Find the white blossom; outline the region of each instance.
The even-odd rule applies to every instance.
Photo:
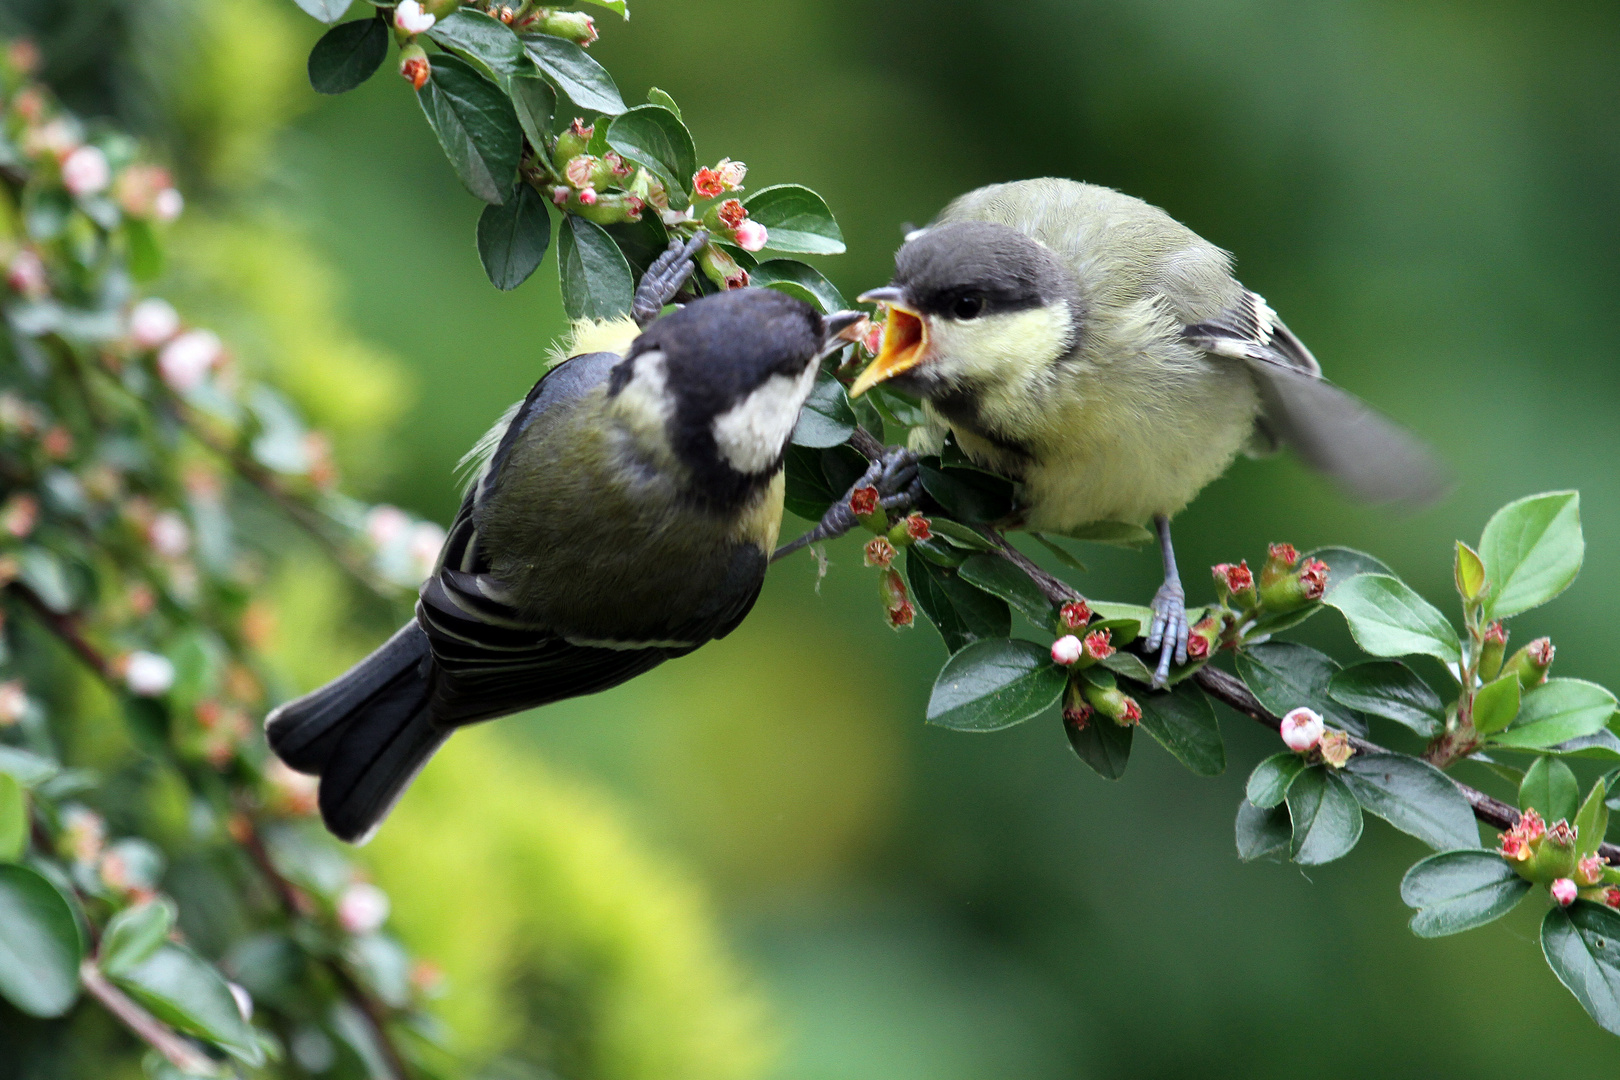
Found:
[[[339,923],[345,931],[357,935],[369,934],[380,928],[388,918],[390,903],[386,893],[375,885],[360,882],[348,886],[341,895],[337,905],[337,916]]]
[[[1282,720],[1280,733],[1286,745],[1292,750],[1303,753],[1315,748],[1325,732],[1325,726],[1321,715],[1306,707],[1299,707],[1287,713]]]
[[[408,34],[421,34],[432,28],[436,22],[436,17],[423,11],[420,3],[415,0],[400,0],[395,9],[394,21],[398,28]]]
[[[158,369],[164,380],[172,389],[183,394],[200,386],[208,372],[221,358],[223,351],[222,343],[217,335],[208,330],[192,330],[175,338],[164,347],[158,358]]]
[[[106,189],[111,179],[110,168],[104,153],[96,146],[84,145],[74,150],[62,163],[62,179],[64,184],[73,195],[81,197],[98,193]]]
[[[131,692],[139,696],[154,697],[163,695],[172,687],[175,677],[174,665],[169,659],[161,655],[144,651],[136,651],[128,657],[125,673],[125,682]]]
[[[136,346],[143,349],[155,348],[169,340],[178,332],[180,324],[179,315],[171,304],[159,298],[148,298],[135,305],[129,316],[129,332],[131,339]]]

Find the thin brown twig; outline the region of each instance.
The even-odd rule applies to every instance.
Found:
[[[177,1069],[189,1075],[215,1076],[219,1070],[212,1061],[162,1022],[158,1020],[109,981],[91,959],[85,959],[79,967],[80,981],[86,992],[132,1032],[148,1044]]]

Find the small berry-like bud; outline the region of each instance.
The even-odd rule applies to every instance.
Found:
[[[699,169],[693,178],[693,193],[699,198],[705,199],[714,198],[724,193],[725,186],[717,170],[705,166]]]
[[[1267,610],[1274,613],[1282,613],[1296,610],[1305,604],[1319,600],[1325,592],[1328,573],[1328,566],[1319,560],[1309,560],[1302,566],[1296,566],[1299,557],[1291,544],[1272,544],[1269,549],[1268,559],[1262,571],[1259,590],[1261,601]]]
[[[725,230],[737,230],[747,219],[747,210],[738,199],[728,199],[717,207],[715,211],[716,226]]]
[[[47,294],[49,285],[46,271],[43,261],[37,253],[30,249],[25,248],[17,252],[8,266],[6,280],[8,285],[16,292],[31,299],[38,299]]]
[[[745,288],[749,283],[749,275],[724,248],[717,244],[711,243],[704,246],[698,253],[698,261],[706,276],[712,281],[726,289]]]
[[[64,186],[75,196],[82,197],[99,193],[108,187],[111,177],[109,164],[103,151],[94,146],[86,145],[75,149],[62,163],[62,178]]]
[[[1602,895],[1603,902],[1609,906],[1616,908],[1620,908],[1620,888],[1611,886],[1604,889]]]
[[[571,41],[582,47],[587,47],[597,39],[598,34],[591,16],[579,11],[550,12],[539,21],[538,32]]]
[[[1577,839],[1577,830],[1565,819],[1560,819],[1547,829],[1545,835],[1545,842],[1555,847],[1563,849],[1573,848]]]
[[[1051,647],[1051,656],[1054,663],[1063,666],[1068,666],[1077,662],[1083,654],[1083,647],[1079,638],[1074,635],[1067,635],[1055,641]]]
[[[1140,721],[1141,713],[1138,703],[1132,698],[1116,688],[1100,687],[1090,683],[1085,683],[1082,691],[1087,702],[1099,713],[1107,717],[1120,726],[1130,726]]]
[[[571,185],[577,188],[585,188],[592,185],[593,177],[600,163],[598,158],[588,154],[579,154],[569,160],[563,168],[563,175]]]
[[[585,206],[594,206],[598,201],[598,194],[592,187],[586,187],[579,191],[578,198],[579,202]]]
[[[1589,886],[1598,884],[1602,881],[1603,869],[1607,862],[1607,858],[1595,853],[1577,862],[1576,879],[1580,884]]]
[[[124,677],[128,689],[135,695],[145,697],[158,697],[168,692],[174,683],[175,671],[173,663],[162,655],[144,651],[136,651],[128,656],[125,664]]]
[[[357,882],[347,887],[339,897],[336,912],[339,924],[347,933],[364,936],[377,930],[387,921],[390,909],[390,903],[386,893],[376,886],[366,882]]]
[[[721,160],[714,170],[717,174],[721,183],[726,190],[736,190],[741,188],[747,172],[747,168],[745,164],[727,158]]]
[[[1096,711],[1086,700],[1083,693],[1083,686],[1078,680],[1072,679],[1065,686],[1063,701],[1063,719],[1066,725],[1074,731],[1084,731]]]
[[[1302,593],[1307,601],[1313,602],[1321,599],[1325,593],[1329,570],[1328,565],[1320,560],[1310,559],[1299,570],[1299,581]]]
[[[186,553],[189,548],[190,536],[188,527],[181,515],[172,510],[166,510],[155,516],[147,528],[147,540],[157,554],[165,558],[178,558]]]
[[[1065,604],[1060,608],[1059,617],[1061,624],[1069,630],[1079,630],[1088,624],[1093,614],[1087,603],[1083,599]]]
[[[223,358],[223,346],[217,335],[208,330],[191,330],[177,337],[164,346],[158,357],[158,370],[164,381],[176,392],[186,393],[200,386],[208,373]]]
[[[763,249],[768,244],[768,231],[764,225],[752,220],[747,220],[737,227],[735,237],[737,244],[746,251],[753,252]]]
[[[922,541],[930,539],[933,535],[929,519],[918,513],[913,513],[906,518],[904,523],[907,534],[912,541]]]
[[[22,491],[9,499],[0,510],[0,530],[17,539],[23,539],[30,535],[36,526],[39,514],[39,503],[33,495]]]
[[[878,510],[879,493],[875,487],[868,486],[859,488],[852,492],[849,498],[849,505],[852,512],[860,519],[871,515]]]
[[[1098,630],[1085,635],[1083,642],[1083,648],[1084,656],[1091,662],[1101,661],[1114,654],[1116,650],[1111,644],[1111,630]]]
[[[1230,564],[1219,564],[1212,568],[1220,598],[1223,602],[1230,598],[1239,608],[1252,607],[1256,601],[1256,596],[1253,576],[1245,560],[1234,566]]]
[[[1218,644],[1221,632],[1221,621],[1211,614],[1190,627],[1187,645],[1189,659],[1194,661],[1207,660]]]
[[[431,65],[425,50],[419,45],[414,44],[404,48],[400,52],[399,74],[411,84],[414,90],[420,91],[431,75]]]
[[[418,0],[399,0],[394,13],[394,23],[397,29],[408,35],[416,35],[430,30],[437,20],[435,16],[424,11]]]
[[[180,324],[178,313],[168,302],[157,298],[148,298],[135,305],[129,316],[129,333],[132,343],[139,349],[153,349],[168,341],[178,332]]]
[[[1519,679],[1523,689],[1528,690],[1540,685],[1546,681],[1548,670],[1554,658],[1555,650],[1549,638],[1543,637],[1534,640],[1516,651],[1503,665],[1502,673],[1511,673]]]
[[[1317,746],[1325,733],[1325,726],[1321,715],[1306,707],[1298,707],[1288,712],[1282,719],[1280,730],[1281,737],[1290,750],[1300,753],[1308,752]]]
[[[0,728],[12,726],[22,719],[27,712],[29,701],[21,680],[9,680],[0,684]]]
[[[1568,906],[1574,902],[1578,893],[1577,887],[1574,881],[1566,877],[1554,880],[1549,887],[1553,898],[1562,906]]]
[[[864,552],[865,565],[883,568],[888,568],[897,554],[896,550],[892,543],[885,537],[880,536],[872,539],[865,545]]]
[[[1354,753],[1348,734],[1338,730],[1327,730],[1321,737],[1317,745],[1317,749],[1325,763],[1336,769],[1343,768]]]
[[[1483,633],[1479,656],[1478,673],[1483,682],[1494,681],[1502,669],[1508,633],[1501,621],[1496,621],[1489,624]]]

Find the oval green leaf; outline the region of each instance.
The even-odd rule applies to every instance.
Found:
[[[1279,717],[1298,707],[1308,707],[1321,714],[1329,724],[1359,735],[1366,735],[1366,725],[1359,716],[1329,696],[1329,687],[1340,669],[1336,661],[1315,649],[1293,642],[1268,642],[1240,650],[1236,657],[1238,671],[1244,682],[1265,707]]]
[[[1134,727],[1118,725],[1098,714],[1092,718],[1083,729],[1078,729],[1072,724],[1065,722],[1064,728],[1072,750],[1089,767],[1105,780],[1118,780],[1127,769],[1133,742]]]
[[[1365,810],[1439,851],[1479,847],[1479,835],[1471,807],[1454,782],[1430,763],[1401,754],[1384,753],[1354,755],[1338,775]]]
[[[471,8],[462,8],[438,20],[427,35],[439,45],[482,64],[497,75],[513,74],[526,66],[524,45],[509,27],[489,15]]]
[[[625,111],[625,105],[612,78],[605,69],[575,43],[559,38],[537,34],[523,34],[520,39],[528,55],[552,84],[572,102],[582,108],[610,115],[616,115]]]
[[[613,119],[607,130],[606,143],[626,159],[646,168],[663,182],[667,190],[672,208],[680,211],[689,203],[688,195],[697,166],[695,145],[689,131],[673,112],[659,105],[648,104],[631,109]]]
[[[955,519],[972,524],[990,524],[1005,517],[1012,511],[1014,486],[1011,482],[974,469],[950,466],[936,468],[927,464],[919,466],[919,475],[924,489]]]
[[[1326,766],[1313,766],[1302,772],[1291,785],[1285,799],[1293,826],[1289,856],[1300,865],[1318,865],[1333,861],[1349,853],[1359,840],[1363,827],[1362,812],[1356,799],[1338,776],[1328,772]]]
[[[1453,664],[1460,659],[1460,648],[1456,632],[1441,613],[1409,587],[1395,577],[1378,574],[1360,574],[1332,590],[1324,601],[1342,612],[1358,645],[1374,656],[1391,657],[1417,654],[1430,655]]]
[[[372,76],[386,57],[390,34],[383,19],[374,17],[344,23],[334,27],[321,37],[309,55],[307,69],[311,85],[316,92],[324,94],[340,94],[356,88]]]
[[[1477,732],[1482,735],[1489,735],[1508,727],[1517,716],[1521,705],[1521,683],[1515,675],[1509,674],[1483,686],[1476,692],[1473,706],[1472,721]]]
[[[60,771],[59,767],[49,759],[18,748],[0,745],[0,772],[15,778],[25,787],[32,787],[49,779]]]
[[[1579,737],[1593,734],[1605,728],[1615,711],[1616,699],[1607,689],[1594,683],[1573,679],[1551,679],[1524,694],[1516,721],[1511,727],[1491,737],[1490,743],[1506,746],[1529,748],[1551,747]]]
[[[78,967],[82,957],[82,943],[71,905],[58,889],[38,873],[20,864],[0,865],[0,995],[23,1013],[44,1019],[64,1015],[78,997]]]
[[[1490,587],[1484,602],[1490,618],[1506,618],[1547,602],[1566,589],[1579,572],[1584,556],[1584,542],[1579,516],[1579,492],[1561,491],[1527,497],[1504,506],[1487,522],[1480,545]]]
[[[523,142],[522,131],[510,100],[496,85],[481,76],[466,62],[448,55],[436,55],[432,60],[432,73],[417,95],[420,106],[454,170],[470,192],[487,203],[501,203],[512,190]]]
[[[180,1030],[206,1038],[249,1065],[257,1066],[264,1061],[263,1050],[251,1026],[244,1020],[223,976],[210,964],[180,946],[166,943],[139,965],[110,978],[149,1009],[155,1016]]]
[[[110,976],[126,974],[150,958],[164,943],[174,925],[177,913],[172,901],[164,896],[124,909],[112,918],[102,936],[98,960],[102,970]]]
[[[538,268],[550,243],[551,221],[545,201],[528,183],[519,180],[515,193],[502,204],[486,206],[480,216],[477,228],[477,244],[480,260],[491,283],[498,289],[506,291],[516,288]]]
[[[1245,862],[1288,851],[1292,832],[1291,822],[1286,805],[1281,804],[1268,809],[1256,807],[1245,798],[1240,804],[1235,823],[1236,846],[1240,860]]]
[[[1604,779],[1599,778],[1595,783],[1575,815],[1573,822],[1577,832],[1577,858],[1585,858],[1596,853],[1605,839],[1609,816],[1608,808],[1605,804],[1607,786]]]
[[[532,147],[541,148],[546,147],[556,110],[556,94],[551,85],[538,75],[517,73],[507,80],[507,87],[521,130]]]
[[[1605,906],[1584,901],[1578,901],[1569,908],[1553,907],[1544,916],[1541,931],[1541,942],[1545,958],[1555,974],[1599,1025],[1611,1033],[1620,1034],[1620,915]]]
[[[1066,683],[1067,672],[1053,664],[1047,648],[1028,641],[1009,639],[993,639],[973,643],[949,658],[937,677],[927,709],[927,723],[962,731],[983,732],[998,730],[1029,720],[1056,705]]]
[[[613,240],[600,226],[573,215],[564,215],[558,239],[558,260],[564,309],[570,319],[612,319],[626,314],[630,309],[634,287],[630,268],[623,254]]]
[[[1329,567],[1326,592],[1330,593],[1353,578],[1363,574],[1377,574],[1395,577],[1394,571],[1376,557],[1354,549],[1339,547],[1327,547],[1306,553],[1305,559],[1317,559],[1326,563]]]
[[[1427,738],[1437,735],[1445,722],[1445,706],[1441,699],[1417,673],[1398,661],[1373,661],[1352,666],[1336,673],[1329,682],[1328,693],[1333,700],[1350,709],[1396,721]]]
[[[0,863],[18,861],[27,849],[29,836],[29,810],[27,793],[21,782],[9,774],[0,773]]]
[[[1281,751],[1261,761],[1254,769],[1247,780],[1245,792],[1247,802],[1257,809],[1270,809],[1279,805],[1284,801],[1289,787],[1306,767],[1304,757],[1291,751]]]
[[[857,421],[843,385],[830,375],[824,373],[817,380],[800,414],[792,436],[792,444],[818,449],[836,446],[846,441],[854,431]]]
[[[955,653],[975,641],[1007,638],[1011,628],[1011,617],[1006,603],[960,580],[956,572],[917,555],[915,547],[906,553],[907,576],[913,598],[919,608],[939,632],[949,652]]]
[[[1579,801],[1579,786],[1573,771],[1560,760],[1543,756],[1537,758],[1525,772],[1518,789],[1518,802],[1521,810],[1534,809],[1549,824],[1561,819],[1568,820],[1575,815]]]
[[[1519,877],[1498,854],[1477,849],[1449,851],[1427,857],[1412,866],[1403,878],[1400,888],[1402,901],[1417,910],[1409,925],[1415,935],[1427,938],[1446,936],[1489,923],[1513,909],[1531,889],[1530,883]]]
[[[336,22],[349,8],[352,0],[295,0],[298,6],[308,14],[324,23],[329,24]]]
[[[814,254],[840,254],[846,250],[841,231],[825,201],[809,188],[794,184],[782,184],[761,189],[743,201],[750,217],[768,229],[767,247],[772,250]]]
[[[1042,631],[1051,631],[1054,612],[1052,604],[1028,576],[999,554],[981,553],[969,557],[958,570],[960,577],[967,582],[1006,601]]]
[[[1205,694],[1192,683],[1181,683],[1168,692],[1135,694],[1142,712],[1140,726],[1174,757],[1198,776],[1215,776],[1223,772],[1226,764],[1223,742],[1215,713]]]
[[[819,307],[824,315],[847,309],[847,305],[840,291],[822,274],[806,263],[789,259],[771,259],[760,263],[750,272],[751,284],[767,288],[784,282],[799,286],[813,297],[815,305]]]

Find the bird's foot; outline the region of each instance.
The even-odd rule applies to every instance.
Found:
[[[873,484],[879,492],[879,504],[884,510],[899,516],[905,516],[918,504],[923,494],[917,455],[905,446],[886,447],[883,457],[873,465],[883,467]]]
[[[639,283],[632,300],[631,313],[638,326],[645,327],[659,316],[664,306],[672,301],[691,277],[695,269],[693,258],[709,239],[706,232],[700,231],[688,241],[673,240],[667,250],[651,264]]]
[[[906,447],[894,446],[886,449],[838,501],[832,504],[815,527],[777,550],[771,558],[776,561],[806,546],[845,535],[860,522],[854,507],[870,498],[864,492],[875,489],[877,497],[869,513],[879,509],[904,516],[920,500],[922,492],[916,455]]]
[[[1183,586],[1176,578],[1165,581],[1156,594],[1151,604],[1153,616],[1145,642],[1147,652],[1151,655],[1157,649],[1159,653],[1159,661],[1153,677],[1152,687],[1159,690],[1167,684],[1172,658],[1177,665],[1186,663],[1189,631]]]

